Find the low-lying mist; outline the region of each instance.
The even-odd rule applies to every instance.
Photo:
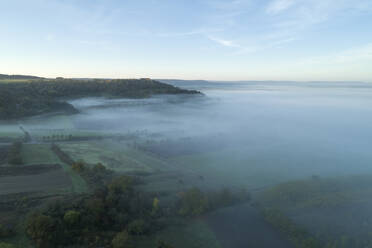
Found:
[[[271,83],[209,84],[193,85],[193,89],[199,89],[205,94],[201,96],[158,96],[147,99],[117,99],[89,98],[70,101],[80,111],[80,114],[64,117],[69,119],[68,126],[58,118],[43,117],[33,118],[19,123],[29,129],[73,129],[118,134],[140,131],[156,135],[156,142],[148,145],[149,151],[162,155],[192,169],[198,168],[206,174],[214,175],[217,181],[224,184],[244,185],[254,188],[293,179],[309,178],[313,175],[328,177],[353,174],[372,173],[372,156],[370,144],[372,137],[372,89],[369,84],[357,83]]]

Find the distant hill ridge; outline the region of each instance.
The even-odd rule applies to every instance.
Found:
[[[33,76],[27,75],[12,75],[4,74],[0,74],[0,79],[17,80],[17,79],[20,80],[37,79],[45,79],[42,77]]]
[[[35,78],[17,81],[19,78],[13,82],[7,78],[4,83],[0,83],[0,119],[13,119],[36,115],[53,112],[77,113],[77,110],[63,99],[71,99],[85,97],[99,97],[122,98],[144,98],[159,94],[201,94],[198,91],[182,89],[174,86],[146,78],[140,79],[125,79],[105,80],[101,79],[81,80],[57,78],[58,79],[41,79]]]

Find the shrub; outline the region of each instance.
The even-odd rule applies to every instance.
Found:
[[[71,226],[75,225],[79,222],[80,216],[80,212],[72,210],[70,210],[66,212],[63,219],[66,224]]]
[[[152,206],[152,210],[151,214],[154,216],[155,214],[156,216],[159,211],[159,200],[156,196],[153,200]]]
[[[103,200],[99,198],[93,197],[94,198],[87,199],[85,202],[84,206],[86,210],[87,210],[94,215],[98,217],[102,214],[103,214],[105,209],[105,205],[104,200]]]
[[[27,220],[26,229],[27,234],[35,243],[37,247],[50,247],[54,239],[55,241],[55,236],[54,227],[55,227],[53,219],[51,217],[41,214],[34,214]]]
[[[159,241],[157,245],[157,248],[173,248],[173,246],[168,243],[167,243],[164,241]]]
[[[85,165],[84,162],[81,161],[73,163],[71,167],[72,167],[72,169],[78,173],[80,173],[84,172],[86,168],[85,169]]]
[[[108,190],[112,193],[124,193],[132,190],[132,185],[133,187],[134,180],[132,177],[128,176],[122,176],[120,177],[115,179],[107,186]]]
[[[106,168],[105,166],[100,163],[96,164],[93,168],[93,172],[97,174],[104,173],[105,173],[107,169]]]
[[[208,210],[209,206],[209,202],[207,196],[201,191],[197,188],[193,188],[185,192],[180,195],[180,200],[179,205],[180,205],[178,213],[181,215],[186,216],[192,216],[199,215],[204,213]]]
[[[112,241],[112,247],[115,248],[131,248],[133,247],[131,243],[132,243],[129,234],[125,231],[119,232],[121,233],[116,234]]]
[[[135,220],[130,223],[127,228],[128,233],[134,235],[141,235],[145,234],[149,231],[149,227],[143,219],[138,219],[140,220]]]

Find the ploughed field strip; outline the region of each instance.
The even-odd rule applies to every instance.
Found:
[[[58,193],[63,193],[85,191],[77,189],[84,183],[81,178],[70,170],[68,166],[63,163],[53,152],[49,144],[23,144],[19,152],[19,155],[21,159],[20,164],[9,164],[9,153],[7,152],[2,158],[0,169],[0,194],[2,195],[23,193],[42,192],[46,195]],[[7,151],[11,149],[10,146],[3,146],[0,151]]]
[[[25,166],[17,168],[6,168],[4,167],[0,169],[0,195],[12,194],[28,192],[60,192],[70,188],[71,186],[71,179],[63,169],[61,166],[57,165],[45,166],[47,165],[38,165],[34,166]]]

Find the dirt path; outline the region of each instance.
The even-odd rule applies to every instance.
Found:
[[[207,215],[205,219],[212,231],[214,231],[219,241],[224,248],[294,248],[294,246],[287,241],[285,239],[279,232],[274,229],[267,223],[263,219],[256,209],[247,204],[222,209]]]

